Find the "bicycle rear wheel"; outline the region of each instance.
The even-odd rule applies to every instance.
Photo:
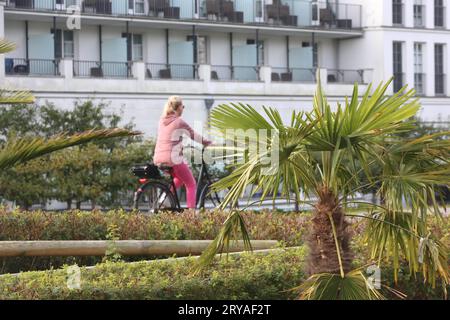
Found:
[[[173,211],[177,209],[177,204],[174,196],[170,189],[166,184],[152,181],[148,183],[143,186],[135,193],[134,208],[142,212],[149,213],[157,213],[163,211]]]

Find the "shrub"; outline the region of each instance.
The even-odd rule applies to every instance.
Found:
[[[0,208],[0,241],[59,240],[108,240],[108,230],[115,225],[115,236],[120,240],[184,240],[188,239],[197,240],[203,240],[214,239],[226,218],[227,214],[219,211],[207,211],[197,215],[191,211],[187,211],[182,214],[164,213],[152,216],[135,213],[130,213],[120,210],[104,213],[99,211],[85,212],[76,210],[61,212],[51,212],[35,211],[29,212],[16,210],[10,213]],[[304,218],[298,214],[287,214],[265,212],[261,213],[252,213],[244,216],[253,240],[281,240],[289,246],[301,245],[304,228]],[[0,273],[10,273],[29,270],[41,270],[73,263],[81,265],[91,265],[101,261],[101,257],[13,257],[0,259]],[[156,257],[130,257],[124,258],[127,262]]]
[[[297,286],[305,277],[303,272],[304,248],[295,249],[272,252],[266,255],[245,253],[240,256],[229,256],[229,260],[223,259],[219,260],[196,276],[191,273],[194,262],[194,258],[133,263],[106,263],[98,265],[93,269],[81,269],[81,289],[70,290],[67,286],[67,269],[23,273],[17,276],[9,275],[1,276],[0,287],[0,299],[182,299],[294,299],[297,293],[288,290]]]

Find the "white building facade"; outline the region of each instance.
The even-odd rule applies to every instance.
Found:
[[[406,83],[415,86],[422,98],[422,118],[428,121],[447,121],[450,114],[447,50],[450,44],[449,9],[444,0],[355,0],[337,1],[287,0],[0,0],[0,36],[17,43],[17,50],[0,57],[0,80],[2,84],[32,90],[40,103],[49,101],[62,108],[71,108],[74,100],[92,99],[110,103],[110,110],[123,109],[125,122],[132,118],[138,129],[154,137],[163,105],[169,95],[181,95],[188,110],[184,116],[191,124],[196,120],[206,123],[210,108],[222,103],[241,102],[260,107],[264,105],[276,107],[287,117],[293,109],[310,110],[318,74],[331,103],[338,101],[351,94],[354,82],[359,82],[363,92],[369,83],[385,80],[396,74],[395,87],[399,88]]]

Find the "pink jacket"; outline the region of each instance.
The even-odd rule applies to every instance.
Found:
[[[188,135],[193,140],[204,145],[208,145],[212,143],[197,133],[180,117],[174,114],[170,114],[160,119],[157,139],[153,161],[157,166],[162,164],[170,166],[183,163],[182,135]]]

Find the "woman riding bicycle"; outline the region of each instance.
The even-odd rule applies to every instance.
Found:
[[[171,173],[175,185],[177,189],[183,185],[186,187],[187,199],[187,207],[196,209],[196,182],[191,171],[188,166],[183,156],[182,140],[183,135],[187,135],[193,140],[206,146],[210,145],[212,142],[204,138],[193,130],[181,117],[185,107],[180,97],[176,96],[170,96],[164,108],[162,116],[160,120],[153,162],[159,166],[164,165],[172,168]]]

